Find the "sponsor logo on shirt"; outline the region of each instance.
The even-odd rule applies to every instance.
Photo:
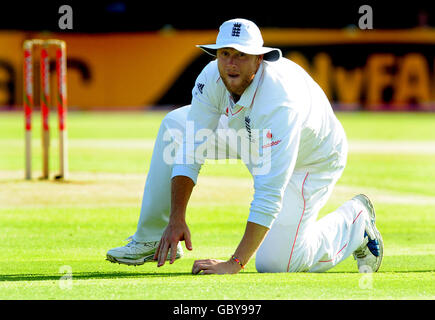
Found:
[[[263,149],[274,146],[280,143],[281,141],[282,140],[278,140],[274,141],[270,141],[272,142],[266,144],[262,146]],[[272,139],[273,136],[270,130],[269,130],[266,135],[266,136],[268,139]]]
[[[274,146],[280,143],[282,140],[275,140],[277,141],[273,141],[267,144],[262,146],[263,149]]]
[[[203,89],[205,85],[201,83],[197,83],[197,87],[200,93],[203,94]]]
[[[250,142],[251,142],[251,137],[252,139],[251,134],[250,119],[247,115],[247,117],[245,117],[245,126],[248,133],[248,137]]]

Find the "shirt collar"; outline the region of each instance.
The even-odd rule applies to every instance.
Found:
[[[230,105],[237,105],[241,106],[245,108],[249,108],[251,107],[253,103],[261,80],[263,76],[264,70],[264,68],[263,63],[261,63],[252,82],[251,83],[245,90],[237,103],[234,104],[231,94],[228,93],[230,101]]]

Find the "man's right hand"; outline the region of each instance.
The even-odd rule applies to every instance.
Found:
[[[192,247],[190,231],[185,221],[170,221],[163,234],[157,248],[153,259],[158,261],[157,267],[160,267],[164,265],[169,251],[170,250],[171,254],[170,265],[175,261],[177,250],[177,246],[179,241],[185,241],[185,245],[188,250],[192,250]]]
[[[165,263],[169,250],[171,250],[171,258],[170,263],[172,264],[175,260],[178,242],[184,240],[187,249],[192,250],[191,238],[189,229],[186,223],[185,216],[187,204],[194,186],[194,182],[189,177],[183,176],[176,176],[172,178],[171,185],[171,212],[168,225],[165,230],[162,236],[155,254],[154,256],[154,260],[158,260],[158,267],[163,266]]]

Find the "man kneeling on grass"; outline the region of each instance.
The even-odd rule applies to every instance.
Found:
[[[126,246],[109,250],[106,257],[109,261],[136,266],[155,259],[159,268],[169,259],[171,264],[183,254],[180,241],[184,241],[187,249],[192,250],[191,235],[185,219],[186,207],[204,159],[241,158],[253,177],[255,190],[244,235],[234,253],[227,261],[211,259],[195,261],[191,273],[238,273],[256,252],[256,268],[258,272],[322,272],[334,267],[353,253],[360,272],[375,272],[379,269],[383,255],[383,240],[375,225],[375,212],[372,204],[366,196],[358,195],[346,202],[335,211],[317,221],[318,213],[327,201],[346,164],[348,147],[345,133],[323,91],[301,67],[283,57],[279,49],[264,47],[261,32],[253,22],[243,19],[234,19],[222,23],[215,44],[197,46],[217,59],[206,65],[198,77],[192,92],[192,104],[168,113],[162,121],[156,141],[145,187],[137,230]],[[227,139],[216,133],[220,130],[237,133],[239,139]],[[222,150],[204,155],[204,143],[208,146],[207,150]],[[175,159],[170,158],[171,150],[177,153]],[[197,136],[205,137],[204,141],[198,141]]]

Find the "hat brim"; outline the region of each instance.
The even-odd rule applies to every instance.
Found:
[[[225,48],[233,48],[241,52],[252,55],[264,55],[263,59],[267,61],[271,61],[271,62],[279,60],[282,56],[281,50],[277,48],[265,47],[256,47],[242,46],[239,44],[227,44],[223,45],[212,44],[208,45],[196,45],[196,47],[200,48],[207,53],[215,57],[218,49]]]

